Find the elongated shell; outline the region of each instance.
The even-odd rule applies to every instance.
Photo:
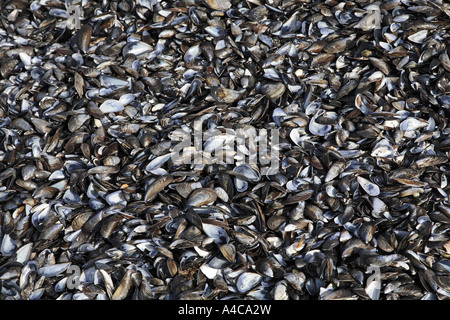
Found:
[[[213,189],[209,188],[201,188],[199,189],[195,189],[190,195],[186,204],[186,208],[195,207],[213,203],[217,198],[217,195]]]
[[[169,176],[162,176],[157,178],[151,183],[148,186],[145,193],[144,200],[145,202],[149,202],[155,199],[162,190],[173,181],[173,176],[167,175]]]

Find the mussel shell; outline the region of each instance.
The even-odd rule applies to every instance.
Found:
[[[238,278],[236,282],[236,286],[239,292],[242,293],[246,293],[258,285],[262,280],[262,276],[256,273],[248,272],[243,272]]]

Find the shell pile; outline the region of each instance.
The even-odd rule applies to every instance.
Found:
[[[248,299],[264,300],[347,299],[450,299],[450,186],[448,182],[450,142],[450,5],[445,0],[318,0],[111,0],[0,0],[0,299],[108,299],[223,300]],[[264,174],[264,164],[228,163],[173,164],[171,157],[178,138],[196,131],[194,123],[200,123],[204,131],[267,129],[279,131],[279,168]],[[206,152],[224,141],[221,135],[213,135],[204,145]]]

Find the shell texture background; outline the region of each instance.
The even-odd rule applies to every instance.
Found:
[[[448,182],[450,142],[450,5],[444,0],[183,0],[177,1],[145,0],[0,0],[0,300],[235,300],[239,299],[258,300],[445,300],[450,298],[450,188]],[[279,167],[267,171],[267,162],[247,163],[235,152],[230,163],[219,163],[207,155],[230,143],[226,131],[243,132],[277,131],[279,140],[269,146],[278,152]],[[186,148],[183,165],[174,161],[177,143],[198,130],[213,133],[199,145],[204,149]],[[236,146],[249,157],[254,153],[244,145]],[[203,152],[201,163],[191,160]]]

